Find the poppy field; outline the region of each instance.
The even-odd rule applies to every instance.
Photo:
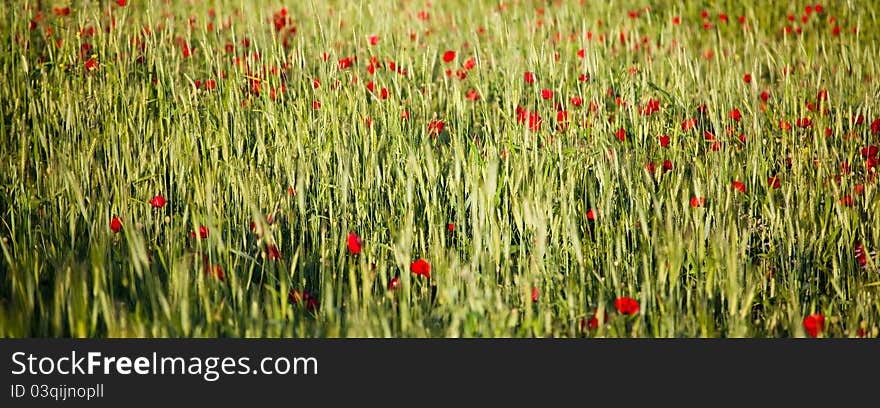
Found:
[[[786,2],[753,6],[739,1],[432,1],[27,0],[11,2],[0,11],[0,105],[0,337],[880,337],[880,165],[880,21],[873,1]]]

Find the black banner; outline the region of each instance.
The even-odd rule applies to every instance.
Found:
[[[126,340],[0,339],[0,349],[4,406],[117,406],[121,404],[188,404],[229,406],[267,402],[287,406],[336,406],[344,404],[386,405],[390,406],[504,404],[544,406],[551,403],[568,402],[590,405],[600,400],[628,405],[639,403],[660,404],[698,403],[764,404],[779,402],[788,406],[797,402],[842,404],[874,400],[880,362],[880,342],[835,340],[596,340],[516,339],[465,340],[443,339],[329,339],[321,340],[277,339]]]

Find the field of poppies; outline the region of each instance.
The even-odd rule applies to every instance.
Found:
[[[739,1],[672,2],[658,1],[320,1],[138,0],[78,1],[22,0],[0,9],[0,105],[0,337],[878,337],[880,333],[880,201],[878,197],[880,128],[880,7],[873,1],[788,2],[755,6]]]

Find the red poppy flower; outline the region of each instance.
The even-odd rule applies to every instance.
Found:
[[[99,69],[100,65],[98,61],[94,59],[90,59],[85,63],[85,67],[87,71],[93,71]]]
[[[472,89],[466,94],[466,99],[470,100],[475,101],[479,99],[479,95],[476,90]]]
[[[297,289],[289,290],[288,297],[288,301],[292,304],[297,304],[302,301],[306,304],[308,308],[313,309],[317,307],[317,298],[313,294],[308,291],[301,291]]]
[[[670,137],[667,135],[662,135],[664,136],[660,136],[658,139],[660,143],[661,147],[667,147],[670,142]]]
[[[816,338],[825,328],[825,319],[824,315],[820,314],[813,314],[804,318],[803,322],[803,326],[810,336]]]
[[[251,221],[249,227],[251,232],[261,236],[262,234],[261,228],[260,228],[259,224],[254,221]]]
[[[527,84],[531,84],[534,83],[535,79],[535,78],[532,72],[525,72],[524,75],[524,80]]]
[[[517,122],[521,124],[528,124],[529,129],[533,131],[539,131],[542,120],[537,112],[531,112],[522,108],[517,105]]]
[[[192,47],[187,44],[182,44],[181,46],[182,54],[183,58],[187,58],[191,56],[195,50],[196,49]]]
[[[663,162],[662,169],[665,171],[663,172],[670,171],[673,169],[673,165],[671,161],[667,159]]]
[[[582,105],[583,101],[583,99],[579,97],[572,97],[570,100],[571,104],[576,107],[578,107]]]
[[[780,187],[780,179],[777,177],[769,177],[768,180],[768,184],[772,189],[776,189]]]
[[[206,265],[205,269],[205,273],[212,276],[217,279],[221,281],[225,281],[225,275],[223,269],[219,265],[213,264],[211,265]]]
[[[615,307],[621,314],[630,315],[634,314],[638,312],[640,307],[638,303],[635,299],[628,297],[621,297],[616,299],[614,303]]]
[[[315,296],[310,296],[306,301],[306,306],[308,310],[314,311],[318,308],[319,304],[318,300]]]
[[[438,135],[443,131],[444,123],[443,121],[438,120],[434,120],[429,123],[428,130],[429,136],[434,137]]]
[[[546,100],[552,99],[554,94],[554,93],[552,90],[548,89],[542,89],[541,93],[541,97]]]
[[[557,114],[557,121],[560,122],[567,122],[568,120],[568,112],[566,111],[558,111]]]
[[[447,226],[447,231],[449,232],[453,232],[455,228],[455,224],[453,223],[448,223]]]
[[[452,61],[456,58],[456,52],[451,50],[449,51],[444,52],[443,57],[442,57],[444,62],[448,63]]]
[[[595,209],[590,208],[586,214],[587,219],[594,222],[597,216]]]
[[[751,74],[748,74],[748,73],[743,76],[743,81],[746,83],[750,83],[752,79],[752,78]]]
[[[431,267],[429,263],[423,259],[419,259],[419,260],[412,262],[410,267],[411,273],[412,273],[418,276],[423,276],[426,278],[430,278],[430,273]]]
[[[118,217],[112,217],[112,218],[109,224],[110,228],[114,233],[118,233],[122,229],[123,225],[122,223],[122,219]]]
[[[580,324],[581,331],[585,331],[587,329],[594,330],[599,327],[598,310],[596,310],[591,318],[587,320],[588,319],[582,318]],[[604,312],[602,322],[608,322],[608,316],[607,312]]]
[[[617,130],[615,134],[616,139],[620,140],[621,141],[625,141],[626,139],[626,130],[623,128],[621,128]]]
[[[538,131],[542,122],[542,120],[540,117],[537,112],[530,112],[528,115],[528,126],[530,130],[534,131]]]
[[[861,149],[860,154],[865,158],[876,157],[880,151],[877,146],[871,145]]]
[[[395,290],[399,288],[400,284],[400,278],[398,277],[393,277],[389,282],[388,286],[388,290]]]
[[[690,206],[695,208],[704,206],[706,202],[705,198],[695,196],[690,199]]]
[[[362,242],[358,235],[353,232],[350,232],[347,238],[347,245],[349,250],[352,254],[356,255],[360,253],[362,248]]]
[[[860,243],[856,243],[853,252],[856,259],[861,265],[866,265],[867,261],[867,254],[864,248]]]
[[[340,70],[350,68],[353,64],[353,60],[354,59],[346,57],[348,58],[342,58],[337,61],[337,65]]]
[[[697,122],[697,118],[690,118],[682,122],[681,127],[682,131],[686,132],[692,129],[696,126]]]
[[[746,188],[745,184],[739,181],[733,181],[732,183],[732,187],[736,190],[744,194],[746,193]]]
[[[770,95],[769,94],[767,91],[763,91],[760,96],[761,99],[765,104],[768,100]]]
[[[871,124],[871,132],[877,134],[875,133],[880,133],[880,118],[876,118]]]
[[[729,114],[729,118],[735,121],[740,121],[742,117],[741,113],[738,109],[734,108]]]
[[[159,195],[154,196],[149,202],[154,208],[161,208],[165,206],[166,204],[166,200],[163,196]]]
[[[380,37],[375,35],[369,37],[369,41],[370,45],[375,45],[379,43]]]
[[[267,254],[268,259],[273,261],[281,259],[281,255],[279,250],[275,244],[266,244],[266,248]]]
[[[202,239],[207,239],[209,232],[208,228],[205,226],[200,226],[198,232],[198,234],[195,230],[190,232],[190,237],[192,238],[196,238],[197,236]]]

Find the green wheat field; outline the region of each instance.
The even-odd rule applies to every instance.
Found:
[[[28,0],[5,2],[0,17],[0,337],[878,337],[880,333],[880,204],[878,199],[880,127],[880,7],[873,1],[788,2],[758,5],[742,1],[432,1]]]

